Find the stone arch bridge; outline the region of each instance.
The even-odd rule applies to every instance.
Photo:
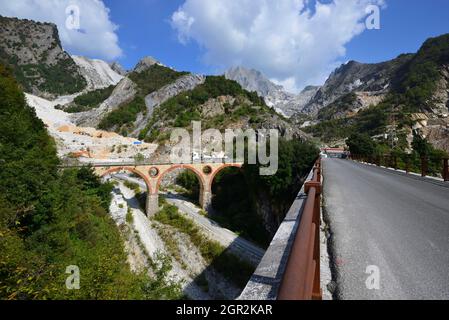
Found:
[[[190,170],[197,176],[200,186],[200,196],[199,203],[204,210],[208,210],[211,204],[212,196],[211,188],[214,178],[219,172],[225,168],[232,167],[241,168],[244,163],[218,163],[214,162],[210,163],[173,164],[141,164],[131,163],[127,164],[123,163],[97,163],[89,163],[93,167],[96,174],[103,177],[116,172],[127,171],[135,174],[142,178],[145,182],[147,187],[146,212],[148,217],[155,214],[159,209],[158,194],[160,185],[164,176],[168,173],[179,168]]]

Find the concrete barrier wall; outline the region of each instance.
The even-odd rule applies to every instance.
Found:
[[[304,191],[304,185],[297,196],[286,216],[284,220],[281,224],[265,254],[253,275],[238,299],[239,300],[276,300],[281,282],[291,250],[292,246],[300,221],[307,196]],[[313,168],[307,177],[306,181],[313,179]]]

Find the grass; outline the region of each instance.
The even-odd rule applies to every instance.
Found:
[[[125,218],[127,223],[130,224],[134,223],[133,222],[133,218],[132,211],[130,207],[128,207],[127,214],[126,213],[126,218]]]
[[[185,263],[182,259],[178,243],[175,239],[174,233],[171,229],[163,228],[159,225],[155,223],[154,222],[153,226],[164,243],[164,244],[166,248],[169,252],[172,257],[179,263],[184,270],[187,269],[187,265]]]
[[[246,284],[254,271],[254,267],[245,261],[231,253],[218,242],[210,239],[202,233],[192,220],[179,213],[178,208],[172,205],[165,204],[162,210],[157,213],[153,219],[163,224],[168,225],[187,235],[193,244],[197,247],[205,261],[224,276],[242,289]]]
[[[141,190],[139,184],[126,180],[125,182],[124,180],[124,183],[125,187],[126,187],[132,190],[137,194],[141,193]]]

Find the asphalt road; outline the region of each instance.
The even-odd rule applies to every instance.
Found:
[[[336,296],[341,299],[449,299],[449,182],[446,186],[426,180],[404,176],[385,169],[353,162],[348,160],[332,159],[323,159],[324,173],[324,190],[325,214],[328,218],[332,234],[331,249],[337,277]],[[378,270],[379,289],[374,289]],[[366,273],[368,266],[376,266],[371,268],[370,274]],[[368,277],[370,281],[369,290],[366,284]]]

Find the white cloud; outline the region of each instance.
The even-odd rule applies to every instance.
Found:
[[[109,10],[101,0],[15,0],[13,1],[0,1],[0,14],[4,16],[23,18],[44,22],[50,22],[55,23],[58,27],[60,37],[64,49],[73,54],[78,54],[96,58],[100,58],[110,60],[116,59],[122,55],[122,51],[119,45],[118,37],[116,33],[117,27],[110,19],[109,14]],[[79,29],[67,28],[66,22],[68,17],[66,13],[66,8],[71,5],[79,6]]]
[[[305,0],[186,0],[171,17],[171,25],[177,32],[179,40],[184,43],[190,40],[196,41],[205,51],[203,59],[209,65],[225,68],[235,65],[242,65],[260,70],[277,82],[285,84],[291,90],[297,91],[306,85],[322,83],[346,52],[345,45],[365,30],[366,7],[371,4],[383,5],[383,0],[334,0],[329,3],[323,3]]]

